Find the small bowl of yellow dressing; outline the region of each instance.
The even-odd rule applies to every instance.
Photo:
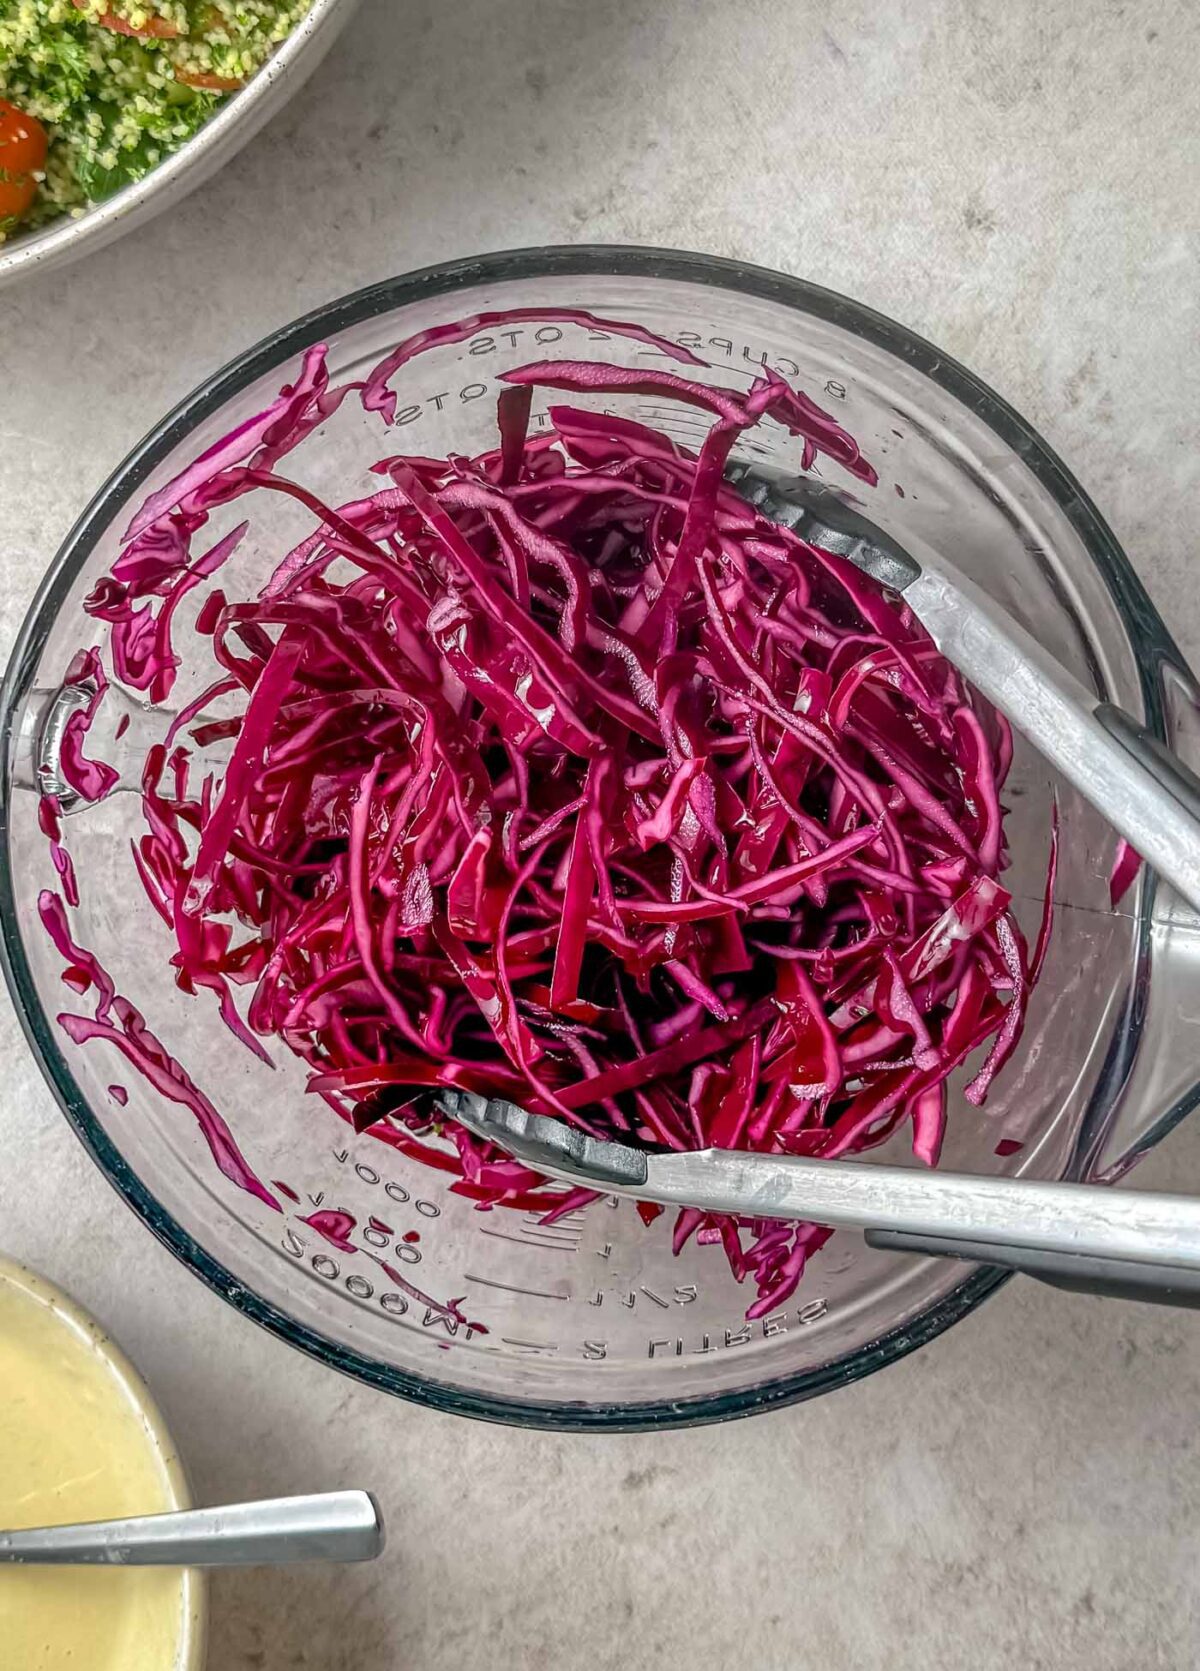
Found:
[[[0,1531],[167,1512],[191,1506],[186,1477],[167,1429],[140,1376],[92,1318],[45,1279],[0,1258]],[[0,1664],[31,1671],[200,1671],[204,1659],[205,1591],[201,1574],[182,1569],[0,1565]]]

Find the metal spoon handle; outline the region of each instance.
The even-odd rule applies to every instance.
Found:
[[[349,1491],[285,1498],[117,1520],[0,1533],[0,1563],[135,1565],[212,1567],[286,1564],[312,1561],[357,1562],[375,1559],[385,1546],[385,1531],[379,1506],[369,1492]]]

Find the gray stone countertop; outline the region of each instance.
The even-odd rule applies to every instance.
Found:
[[[1089,486],[1186,650],[1200,658],[1198,399],[1200,392],[1200,11],[1192,1],[827,0],[367,0],[360,19],[288,110],[220,177],[172,213],[80,266],[0,297],[0,633],[7,651],[45,565],[83,502],[139,436],[205,373],[268,330],[341,291],[443,258],[547,241],[626,241],[714,251],[800,274],[871,303],[964,360],[1030,418]],[[0,1246],[66,1285],[113,1329],[158,1390],[203,1499],[370,1482],[390,1505],[394,1541],[378,1567],[222,1577],[213,1587],[212,1671],[616,1671],[652,1667],[922,1671],[1186,1671],[1200,1652],[1200,1325],[1193,1315],[1050,1294],[1019,1280],[933,1346],[847,1392],[728,1427],[640,1437],[570,1437],[494,1429],[408,1408],[325,1372],[237,1317],[158,1247],[111,1192],[55,1110],[5,1004],[2,1028]],[[1200,1189],[1200,1128],[1193,1122],[1151,1158],[1139,1181]]]

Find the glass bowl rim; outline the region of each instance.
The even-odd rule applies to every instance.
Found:
[[[983,381],[924,339],[869,307],[808,281],[736,260],[642,246],[571,245],[511,250],[437,264],[369,286],[320,306],[262,339],[198,385],[129,452],[81,514],[42,580],[13,648],[0,695],[0,960],[25,1036],[56,1100],[101,1171],[157,1238],[185,1265],[240,1313],[319,1361],[374,1387],[445,1412],[542,1429],[631,1431],[709,1423],[789,1404],[856,1381],[934,1339],[1004,1284],[1008,1271],[970,1266],[953,1289],[921,1314],[827,1364],[734,1391],[650,1402],[550,1403],[478,1393],[408,1372],[330,1340],[252,1291],[195,1241],[147,1189],[108,1136],[73,1078],[40,1000],[18,926],[9,839],[13,717],[58,611],[101,535],[153,470],[202,421],[261,376],[286,363],[326,336],[407,304],[499,282],[557,277],[633,277],[707,285],[769,301],[839,326],[896,356],[971,409],[1024,462],[1077,532],[1116,606],[1137,658],[1147,726],[1165,740],[1165,723],[1156,667],[1180,659],[1165,626],[1114,535],[1078,482],[1038,433]]]

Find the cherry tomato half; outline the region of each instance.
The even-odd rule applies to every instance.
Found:
[[[230,93],[240,90],[245,84],[242,79],[223,77],[213,72],[176,67],[174,71],[175,78],[185,85],[197,89],[222,93]],[[217,4],[209,4],[202,10],[194,26],[193,34],[201,40],[212,33],[228,29],[227,20]]]
[[[190,87],[203,90],[227,93],[239,90],[245,84],[242,80],[222,77],[210,72],[189,70],[176,68],[174,74],[178,81]]]
[[[47,154],[47,135],[40,122],[6,100],[0,99],[0,222],[18,219],[26,213],[36,195],[37,183],[32,175],[44,167]]]

